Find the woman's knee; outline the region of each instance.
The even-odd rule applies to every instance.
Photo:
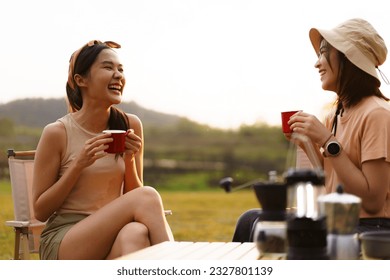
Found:
[[[145,186],[137,189],[136,188],[137,192],[133,194],[137,196],[136,201],[140,202],[140,204],[145,206],[146,207],[150,207],[154,205],[160,207],[162,206],[162,202],[160,194],[153,187]],[[132,192],[128,193],[131,195]]]
[[[261,209],[254,208],[246,211],[243,213],[241,215],[238,219],[238,224],[243,224],[252,225],[254,221],[255,222],[262,212]]]
[[[261,213],[261,209],[250,209],[242,214],[238,219],[236,225],[235,230],[232,241],[235,242],[248,242],[252,241],[253,232],[254,226],[258,219]]]
[[[145,186],[141,188],[141,189],[143,193],[143,195],[144,195],[149,198],[154,199],[160,200],[161,199],[160,195],[156,189],[152,187],[149,186]]]

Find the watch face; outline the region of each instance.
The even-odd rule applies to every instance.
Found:
[[[336,155],[340,152],[340,148],[339,144],[335,142],[331,142],[327,147],[327,150],[330,155]]]

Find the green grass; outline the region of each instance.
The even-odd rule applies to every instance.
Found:
[[[233,234],[236,221],[239,216],[246,210],[250,208],[259,207],[253,193],[249,191],[245,191],[227,194],[222,191],[182,192],[161,192],[164,203],[164,208],[173,210],[173,215],[167,218],[170,224],[176,240],[181,241],[231,241]]]
[[[0,260],[4,260],[11,259],[13,256],[14,237],[14,233],[13,229],[5,226],[5,220],[13,220],[13,206],[11,193],[11,189],[9,181],[4,181],[0,180]]]
[[[226,242],[231,241],[236,221],[240,214],[248,209],[253,208],[258,206],[254,193],[248,190],[227,194],[222,189],[211,191],[160,191],[163,200],[165,209],[170,209],[174,212],[172,216],[168,216],[168,220],[177,241],[218,241]],[[13,208],[10,184],[8,181],[0,181],[0,260],[12,259],[14,240],[14,236],[13,229],[7,227],[3,224],[7,220],[13,219]]]

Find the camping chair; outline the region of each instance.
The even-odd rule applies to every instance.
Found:
[[[40,235],[45,225],[45,223],[39,221],[35,218],[32,203],[32,182],[33,170],[35,151],[15,151],[11,148],[8,152],[8,160],[14,208],[14,221],[6,221],[6,226],[14,227],[15,235],[14,260],[24,259],[30,259],[30,253],[38,253]]]

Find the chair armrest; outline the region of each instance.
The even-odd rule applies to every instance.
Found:
[[[42,222],[38,222],[20,221],[6,221],[5,224],[7,226],[18,228],[29,227],[38,227],[43,226],[47,223]]]
[[[164,210],[164,212],[165,216],[170,215],[172,215],[172,213],[173,215],[172,210]]]

